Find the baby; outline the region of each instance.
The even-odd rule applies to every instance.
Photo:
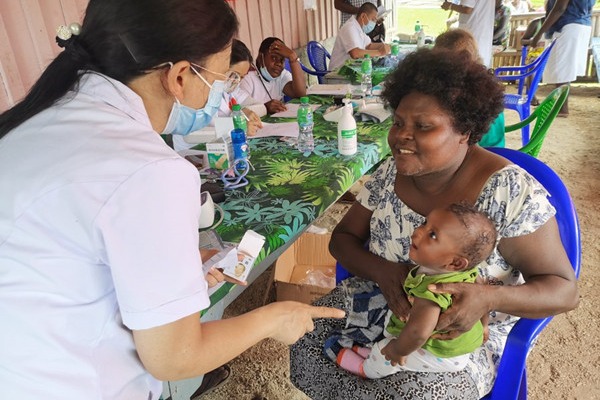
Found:
[[[384,334],[386,338],[374,344],[372,348],[362,347],[344,348],[338,353],[337,362],[341,367],[357,375],[369,378],[381,378],[402,370],[425,372],[454,372],[465,368],[470,353],[482,344],[488,338],[484,333],[484,324],[481,320],[469,331],[452,340],[441,340],[432,338],[439,315],[452,305],[451,294],[434,294],[427,289],[429,285],[446,282],[475,282],[478,272],[478,264],[488,258],[496,244],[497,234],[494,223],[485,214],[468,205],[462,204],[453,204],[445,208],[435,209],[430,212],[425,223],[416,229],[412,235],[409,256],[417,265],[410,271],[404,283],[404,289],[412,305],[410,316],[405,323],[388,311]],[[398,360],[399,364],[391,363],[389,359]]]

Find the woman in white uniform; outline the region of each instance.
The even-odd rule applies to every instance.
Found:
[[[390,46],[384,43],[374,43],[368,35],[372,32],[376,25],[378,12],[374,4],[366,2],[358,8],[357,14],[346,21],[339,31],[332,50],[331,60],[329,66],[329,70],[338,70],[349,59],[358,59],[363,57],[368,54],[372,57],[387,55],[390,51]]]
[[[237,29],[237,19],[225,0],[90,0],[81,28],[71,25],[74,37],[61,30],[59,40],[66,48],[47,68],[22,102],[0,115],[0,318],[4,324],[0,334],[0,384],[3,398],[28,399],[158,399],[162,390],[161,380],[177,380],[199,375],[218,367],[268,336],[290,344],[313,327],[313,317],[339,316],[340,311],[293,303],[274,303],[235,318],[201,323],[199,312],[210,305],[198,250],[199,180],[196,169],[167,146],[158,134],[184,133],[208,123],[220,104],[222,89],[229,83],[221,80],[229,65],[231,40]]]

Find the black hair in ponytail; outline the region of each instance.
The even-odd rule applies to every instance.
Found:
[[[126,84],[155,66],[169,61],[176,62],[183,60],[193,61],[202,65],[207,57],[222,50],[230,43],[238,28],[238,21],[231,7],[223,0],[89,0],[80,34],[68,40],[63,51],[48,66],[23,100],[10,109],[0,115],[0,138],[27,120],[51,106],[71,90],[76,90],[81,75],[86,71],[98,72]]]

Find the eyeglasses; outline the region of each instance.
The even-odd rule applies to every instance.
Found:
[[[212,88],[212,85],[207,82],[207,81],[194,67],[201,69],[210,73],[216,75],[220,76],[224,78],[224,90],[226,93],[230,93],[234,91],[240,83],[241,79],[240,75],[236,71],[230,70],[224,74],[212,71],[206,68],[196,64],[190,62],[192,71],[205,83]]]
[[[248,159],[235,159],[232,165],[228,169],[223,171],[221,175],[221,179],[224,185],[224,190],[231,190],[239,188],[248,185],[248,181],[246,177],[247,174],[250,169],[254,170],[254,168]]]
[[[237,87],[241,81],[241,77],[236,71],[230,70],[224,74],[212,71],[206,68],[191,62],[189,63],[191,64],[190,68],[210,89],[212,86],[194,67],[198,68],[213,74],[220,76],[224,78],[224,90],[226,93],[230,93],[234,91]],[[150,69],[153,70],[163,68],[169,66],[169,68],[173,68],[174,63],[169,61],[158,65]]]

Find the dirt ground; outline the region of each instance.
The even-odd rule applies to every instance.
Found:
[[[560,175],[569,189],[578,210],[583,241],[583,259],[580,286],[581,301],[577,310],[556,317],[540,336],[539,341],[528,359],[529,398],[534,400],[549,399],[589,400],[600,399],[600,385],[597,380],[600,375],[600,292],[595,289],[594,282],[600,281],[600,242],[599,238],[600,226],[597,209],[600,198],[600,157],[600,84],[574,84],[571,89],[569,118],[556,118],[549,132],[539,157]],[[273,400],[304,400],[309,399],[289,382],[289,348],[273,340],[265,340],[250,349],[231,362],[232,376],[224,385],[201,399],[210,400],[242,400],[255,398]],[[234,316],[260,306],[268,286],[270,275],[268,270],[244,292],[226,311],[226,316]],[[336,204],[315,223],[330,230],[345,212],[345,206]],[[518,148],[520,143],[520,133],[513,132],[507,138],[507,147]],[[519,120],[515,112],[506,111],[507,125]],[[554,88],[541,85],[538,94],[541,99]],[[270,299],[274,301],[274,293],[270,293]]]

